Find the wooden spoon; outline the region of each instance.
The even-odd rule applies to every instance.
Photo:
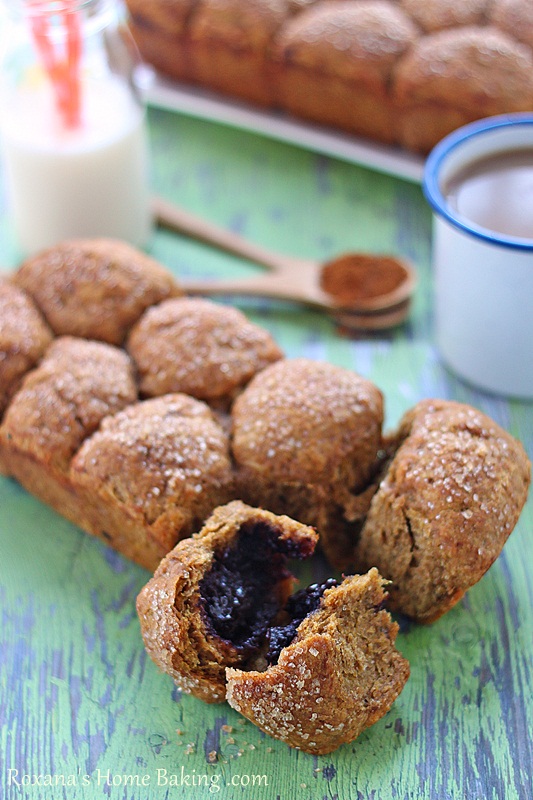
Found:
[[[181,286],[188,293],[202,295],[225,295],[234,294],[266,297],[303,303],[329,312],[342,327],[351,330],[374,330],[391,327],[403,321],[409,312],[410,301],[416,282],[414,270],[407,262],[388,256],[357,253],[347,253],[324,263],[294,258],[272,252],[245,240],[232,232],[222,229],[157,197],[152,200],[154,217],[159,226],[173,230],[265,267],[269,273],[242,279],[208,280],[194,280],[180,279]]]

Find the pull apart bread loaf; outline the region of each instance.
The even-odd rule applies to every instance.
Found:
[[[127,0],[131,29],[144,59],[162,74],[264,107],[278,109],[308,120],[419,152],[427,152],[440,138],[461,125],[494,114],[533,110],[533,5],[530,0],[152,0]]]
[[[249,322],[238,310],[184,296],[171,275],[158,263],[126,245],[108,239],[64,242],[27,260],[10,278],[0,283],[0,470],[85,530],[155,573],[137,601],[143,634],[150,656],[185,689],[210,702],[225,699],[265,731],[309,752],[324,753],[353,738],[387,711],[407,678],[409,667],[393,646],[397,630],[383,604],[422,622],[431,622],[451,608],[494,562],[518,519],[530,484],[530,465],[521,444],[488,417],[470,406],[445,400],[423,400],[406,413],[394,435],[383,435],[383,396],[375,385],[349,370],[308,359],[286,359],[268,332]],[[286,560],[311,556],[319,537],[324,553],[335,568],[356,575],[290,594],[293,582]]]

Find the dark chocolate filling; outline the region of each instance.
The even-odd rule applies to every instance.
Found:
[[[269,645],[266,658],[269,665],[277,663],[281,650],[292,642],[295,637],[297,628],[305,618],[319,607],[322,596],[326,590],[338,585],[336,579],[330,578],[321,584],[313,584],[293,594],[288,600],[284,610],[291,620],[285,624],[270,627],[268,631],[268,641]]]
[[[286,566],[287,556],[299,555],[295,550],[294,542],[279,540],[277,530],[263,522],[245,524],[241,527],[237,541],[233,546],[215,555],[213,566],[203,579],[200,588],[205,613],[209,625],[216,634],[244,651],[254,651],[262,645],[267,628],[279,609],[276,588],[278,583],[289,576]]]
[[[300,545],[289,539],[280,539],[277,529],[262,521],[242,525],[236,543],[215,555],[212,567],[200,583],[200,590],[206,624],[214,634],[241,650],[245,658],[265,651],[268,664],[275,664],[282,649],[293,640],[298,626],[307,615],[316,609],[325,590],[338,584],[333,578],[322,584],[314,584],[294,594],[281,611],[278,584],[290,577],[287,567],[287,558],[304,558],[309,555],[306,544]],[[283,624],[273,624],[281,620]]]

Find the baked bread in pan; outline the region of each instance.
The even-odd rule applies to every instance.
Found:
[[[490,115],[533,110],[533,14],[531,0],[156,0],[150,3],[128,0],[131,29],[144,59],[164,75],[251,103],[380,142],[425,154],[440,138],[462,124]]]

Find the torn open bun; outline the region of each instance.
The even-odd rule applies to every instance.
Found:
[[[398,627],[382,607],[386,596],[381,578],[375,568],[366,575],[314,584],[291,595],[294,579],[286,566],[289,558],[305,558],[313,553],[318,537],[314,530],[291,519],[235,501],[216,510],[198,534],[179,543],[165,559],[138,597],[137,606],[145,645],[152,659],[185,690],[210,703],[228,699],[231,705],[268,733],[308,752],[325,753],[354,738],[388,710],[409,676],[409,665],[393,646]]]

